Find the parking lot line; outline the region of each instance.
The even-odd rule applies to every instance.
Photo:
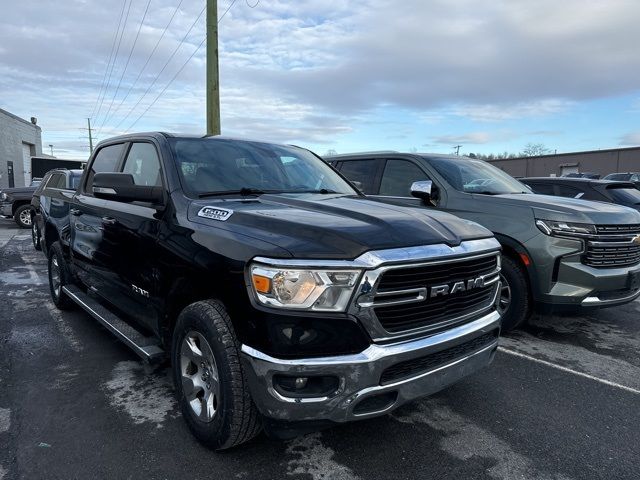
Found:
[[[501,346],[497,349],[504,353],[522,358],[544,365],[585,378],[619,389],[640,395],[640,390],[595,376],[566,367],[522,353]]]

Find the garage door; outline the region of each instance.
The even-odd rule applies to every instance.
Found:
[[[26,143],[22,143],[23,159],[24,184],[26,186],[30,185],[31,179],[31,145]]]

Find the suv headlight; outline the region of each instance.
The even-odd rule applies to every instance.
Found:
[[[0,201],[5,201],[7,198],[8,197],[6,193],[2,192],[1,194],[0,192]]]
[[[347,307],[354,289],[361,274],[361,270],[323,269],[318,269],[261,265],[250,265],[251,287],[258,301],[264,305],[278,308],[317,311],[344,311]]]
[[[582,237],[590,235],[595,235],[597,232],[595,225],[591,224],[576,223],[568,222],[537,219],[536,221],[536,225],[541,231],[547,235],[569,236]]]

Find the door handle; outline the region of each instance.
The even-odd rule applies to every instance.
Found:
[[[113,225],[118,222],[117,221],[115,218],[106,216],[101,218],[103,219],[102,220],[103,224],[109,225]]]
[[[82,213],[79,209],[73,208],[70,209],[70,214],[74,216],[78,216],[82,215]]]

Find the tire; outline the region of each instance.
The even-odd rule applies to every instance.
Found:
[[[27,204],[26,205],[22,205],[17,208],[14,214],[14,220],[20,228],[31,228],[31,223],[32,221],[30,212],[31,206]]]
[[[525,272],[521,265],[511,258],[503,255],[502,258],[502,268],[500,277],[502,285],[498,310],[502,316],[502,330],[506,332],[518,328],[526,322],[531,314],[531,307],[532,301],[528,284]]]
[[[61,310],[69,310],[75,306],[74,302],[61,290],[64,285],[69,285],[71,276],[63,254],[62,248],[59,242],[55,242],[49,247],[48,268],[48,275],[51,298],[55,306]]]
[[[31,233],[33,246],[34,246],[35,250],[40,251],[42,250],[41,241],[41,234],[36,222],[35,219],[32,219]]]
[[[214,450],[227,449],[248,441],[258,435],[262,428],[260,415],[250,395],[247,380],[240,362],[240,346],[235,334],[231,321],[222,304],[214,300],[205,300],[190,305],[182,311],[175,326],[172,341],[172,365],[176,392],[183,416],[191,432],[201,443]]]

